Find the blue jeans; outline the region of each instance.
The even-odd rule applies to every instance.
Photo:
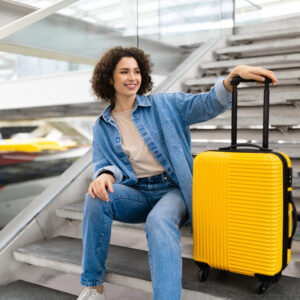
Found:
[[[181,300],[182,284],[181,285],[182,272],[182,264],[179,229],[186,219],[187,213],[185,204],[180,189],[165,173],[151,177],[139,179],[138,183],[133,186],[128,186],[120,184],[113,184],[114,193],[109,193],[109,202],[102,201],[98,198],[93,198],[87,193],[84,204],[82,228],[83,253],[82,262],[83,271],[81,275],[81,284],[85,286],[98,286],[104,282],[105,268],[105,263],[107,256],[108,248],[110,241],[112,220],[115,220],[128,223],[146,223],[145,228],[148,243],[150,268],[154,295],[154,299],[165,300]]]

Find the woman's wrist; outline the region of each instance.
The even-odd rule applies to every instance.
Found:
[[[105,175],[109,176],[109,178],[113,179],[111,181],[114,183],[116,181],[114,175],[111,171],[105,171],[101,173],[100,176],[104,174]]]
[[[239,74],[238,70],[239,66],[238,66],[236,67],[235,67],[225,79],[223,82],[224,86],[228,92],[232,93],[232,86],[230,82],[230,80],[234,77],[238,76]]]

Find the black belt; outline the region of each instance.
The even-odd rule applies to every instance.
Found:
[[[163,173],[149,177],[146,177],[138,178],[138,184],[155,184],[164,183],[170,178],[166,171]]]

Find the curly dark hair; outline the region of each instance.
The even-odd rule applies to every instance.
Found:
[[[153,84],[152,80],[150,75],[152,71],[153,65],[150,60],[150,56],[146,54],[143,50],[135,47],[124,48],[120,47],[114,47],[105,53],[95,67],[91,81],[93,90],[97,97],[102,99],[103,101],[110,102],[114,107],[115,101],[115,91],[113,85],[110,84],[110,81],[113,77],[113,73],[116,66],[120,60],[124,57],[133,57],[137,61],[141,74],[142,80],[141,85],[137,93],[137,94],[142,95],[146,93],[151,91]]]

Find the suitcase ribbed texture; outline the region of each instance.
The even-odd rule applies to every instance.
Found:
[[[279,272],[282,267],[283,235],[283,169],[282,162],[279,157],[271,153],[240,153],[209,151],[198,155],[194,162],[193,216],[194,244],[194,260],[207,263],[212,267],[252,276],[257,273],[271,276]]]

